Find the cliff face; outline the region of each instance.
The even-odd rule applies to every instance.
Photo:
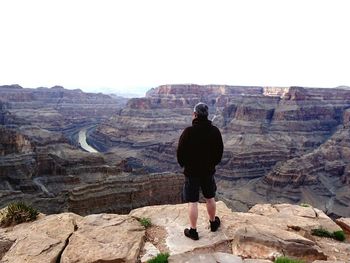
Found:
[[[0,208],[11,202],[21,199],[28,201],[45,213],[58,213],[64,211],[71,211],[83,215],[91,213],[102,212],[128,213],[131,209],[146,205],[181,202],[181,190],[183,178],[173,172],[164,174],[156,173],[149,174],[142,164],[128,156],[122,156],[117,153],[101,154],[92,154],[81,151],[78,147],[78,134],[81,129],[89,129],[100,122],[118,114],[125,101],[101,94],[85,93],[79,90],[67,90],[61,87],[30,89],[25,89],[18,86],[0,86]]]
[[[200,239],[196,241],[186,238],[183,233],[183,229],[188,226],[187,204],[146,207],[133,210],[127,215],[109,214],[94,214],[83,217],[72,213],[55,214],[46,216],[41,214],[35,222],[23,223],[14,227],[0,228],[0,261],[8,263],[21,261],[30,262],[146,262],[161,252],[170,254],[168,262],[192,262],[205,263],[209,262],[266,263],[271,262],[280,256],[301,259],[305,262],[347,262],[350,257],[350,245],[348,241],[342,242],[310,235],[312,229],[322,228],[332,232],[342,229],[318,209],[286,204],[273,205],[267,204],[254,206],[248,213],[233,212],[222,202],[217,202],[217,214],[221,219],[222,224],[217,232],[209,232],[205,204],[199,204],[198,230]],[[153,225],[145,229],[139,221],[142,218],[148,218]],[[344,218],[340,221],[343,226],[348,228],[349,218]]]
[[[83,152],[65,143],[54,143],[43,146],[37,146],[33,149],[26,146],[25,151],[19,152],[16,147],[9,147],[5,148],[7,155],[0,157],[0,203],[2,207],[10,202],[21,199],[26,200],[46,213],[56,213],[64,211],[71,211],[83,215],[100,212],[126,213],[134,208],[152,204],[175,203],[181,202],[181,192],[183,181],[183,176],[172,173],[160,174],[146,174],[132,170],[126,160],[114,154],[107,157],[98,153],[94,154]]]
[[[72,129],[76,126],[80,126],[83,124],[95,123],[108,118],[118,113],[125,104],[127,99],[121,98],[116,98],[99,93],[85,93],[80,90],[68,90],[58,86],[50,88],[43,88],[31,89],[23,88],[17,85],[10,86],[0,86],[0,124],[5,125],[32,125],[53,131],[62,131]]]
[[[90,143],[102,151],[111,150],[132,151],[134,157],[142,162],[149,170],[162,171],[181,171],[176,161],[175,155],[178,139],[183,129],[191,124],[191,117],[193,106],[200,101],[207,103],[211,109],[209,117],[222,132],[225,146],[224,158],[217,170],[220,197],[236,209],[246,210],[253,205],[262,201],[275,202],[307,202],[336,215],[350,215],[350,209],[347,201],[350,196],[346,193],[349,188],[347,177],[348,166],[347,151],[349,143],[346,139],[349,129],[350,90],[341,88],[331,89],[292,87],[243,87],[210,85],[206,86],[192,85],[164,85],[150,90],[145,98],[131,99],[119,115],[97,126],[90,136]],[[342,151],[335,156],[329,157],[333,152],[325,147],[330,144]],[[333,159],[326,163],[315,157],[318,152]],[[310,166],[310,154],[314,159]],[[337,190],[342,194],[335,198]],[[343,145],[337,145],[340,140]]]
[[[327,213],[344,214],[349,215],[350,209],[348,206],[350,201],[349,191],[350,185],[350,130],[347,128],[339,128],[326,142],[309,153],[286,161],[275,166],[273,170],[264,177],[263,185],[270,190],[269,198],[272,198],[276,194],[274,189],[293,188],[296,190],[290,196],[298,199],[298,196],[303,196],[312,195],[312,203],[324,209]]]
[[[176,160],[176,151],[178,139],[184,128],[190,125],[193,106],[200,101],[206,102],[210,107],[209,117],[222,132],[225,148],[223,159],[217,170],[218,197],[236,210],[246,211],[256,203],[267,202],[310,203],[333,216],[350,216],[349,165],[350,91],[343,88],[323,89],[295,87],[247,87],[216,85],[166,85],[150,90],[144,98],[132,99],[123,107],[121,102],[103,94],[84,93],[79,90],[66,90],[60,87],[32,89],[26,89],[16,86],[0,86],[1,155],[0,160],[1,191],[0,206],[18,198],[30,199],[46,212],[72,211],[83,214],[108,211],[126,212],[135,207],[171,201],[178,202],[181,197],[182,172]],[[83,127],[86,132],[87,142],[103,153],[97,154],[87,154],[79,150],[78,133]],[[159,175],[165,183],[152,183]],[[161,196],[154,195],[155,187],[160,187]],[[176,189],[173,194],[169,194],[172,183]],[[113,203],[114,199],[123,201]]]
[[[0,135],[1,133],[0,142],[0,156],[3,156],[8,154],[17,153],[23,153],[30,152],[32,147],[30,141],[23,136],[23,135],[12,130],[9,130],[2,127],[0,127]]]

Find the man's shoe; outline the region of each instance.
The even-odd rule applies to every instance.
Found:
[[[215,216],[215,220],[213,222],[209,220],[210,224],[210,228],[212,232],[218,231],[217,230],[219,227],[221,223],[219,217]]]
[[[195,229],[189,228],[191,229],[186,228],[184,231],[185,236],[192,239],[193,240],[198,240],[199,238],[197,230]]]

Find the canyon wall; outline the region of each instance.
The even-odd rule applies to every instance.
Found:
[[[147,205],[181,201],[182,171],[176,160],[176,151],[178,140],[184,128],[191,125],[193,106],[201,100],[209,105],[209,117],[222,132],[225,148],[222,162],[217,168],[218,197],[235,210],[246,211],[257,203],[309,203],[321,209],[331,216],[350,216],[350,174],[349,136],[350,122],[350,89],[343,87],[329,89],[294,87],[250,87],[219,85],[208,85],[204,86],[190,84],[186,85],[164,85],[150,90],[145,97],[121,101],[107,95],[87,93],[77,90],[66,90],[61,87],[30,89],[24,89],[18,86],[0,86],[0,119],[1,123],[0,164],[0,206],[19,198],[30,200],[46,212],[72,211],[83,214],[98,212],[126,212],[135,207]],[[79,147],[77,135],[82,128],[86,129],[87,142],[101,153],[84,153]]]
[[[247,210],[256,203],[269,202],[289,202],[293,203],[308,202],[334,215],[350,215],[349,200],[348,166],[349,160],[347,153],[350,141],[346,140],[349,130],[350,89],[340,87],[331,89],[295,87],[245,87],[214,85],[201,86],[197,85],[165,85],[150,90],[144,98],[131,99],[120,113],[106,122],[100,124],[91,132],[90,143],[102,151],[121,151],[129,153],[151,171],[157,172],[172,171],[181,172],[175,156],[178,139],[183,129],[190,125],[193,106],[201,100],[210,106],[209,117],[222,133],[225,146],[224,156],[216,174],[219,187],[218,196],[234,209]],[[326,159],[320,157],[320,151]]]
[[[183,175],[172,173],[155,173],[147,174],[141,169],[133,169],[126,159],[121,158],[116,154],[105,155],[98,153],[86,153],[64,142],[51,144],[43,146],[38,145],[33,146],[25,144],[26,148],[23,149],[23,142],[17,139],[15,148],[12,144],[4,149],[6,155],[0,156],[0,205],[3,206],[13,201],[24,200],[46,213],[58,213],[64,211],[71,211],[83,215],[99,212],[127,213],[134,208],[150,205],[169,203],[180,203],[182,196]],[[11,132],[13,136],[13,141],[19,137],[18,132],[6,131],[6,129],[0,129],[0,134],[2,139],[5,130],[5,135]]]
[[[80,149],[77,138],[79,130],[91,127],[118,114],[125,103],[126,99],[112,97],[102,94],[85,93],[80,90],[66,90],[61,87],[30,89],[26,89],[16,86],[0,86],[0,208],[13,201],[24,200],[32,204],[37,208],[46,213],[58,213],[64,211],[72,211],[84,215],[96,212],[104,212],[127,213],[132,209],[141,206],[166,203],[181,203],[182,176],[174,173],[148,173],[145,168],[132,158],[124,157],[115,152],[107,154],[85,152]]]

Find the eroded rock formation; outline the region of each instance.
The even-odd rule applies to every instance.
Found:
[[[126,212],[137,206],[180,200],[181,185],[183,178],[175,156],[178,139],[183,129],[190,124],[193,106],[200,101],[206,102],[210,107],[209,117],[222,132],[225,146],[224,158],[217,170],[218,197],[236,210],[246,211],[257,203],[310,203],[334,217],[350,216],[350,153],[349,131],[350,127],[350,90],[343,87],[328,89],[293,87],[248,87],[217,85],[165,85],[150,90],[144,98],[130,99],[125,106],[119,101],[107,95],[87,93],[77,90],[66,90],[61,87],[30,89],[24,89],[18,86],[0,86],[0,115],[2,139],[0,146],[1,206],[19,198],[30,199],[46,212],[73,211],[82,214],[111,211]],[[87,143],[103,153],[88,154],[78,150],[78,132],[82,129],[86,130]],[[170,193],[172,183],[176,190],[173,197]],[[117,197],[121,202],[111,202]],[[160,191],[160,196],[155,195],[154,191]]]
[[[183,129],[191,123],[192,108],[199,101],[206,102],[210,107],[210,118],[222,131],[225,147],[224,157],[217,171],[220,198],[232,207],[243,211],[260,202],[273,202],[310,203],[335,216],[350,216],[349,156],[349,126],[350,90],[342,87],[331,89],[292,87],[245,87],[210,85],[206,86],[192,85],[165,85],[150,90],[145,98],[131,99],[119,115],[99,125],[91,132],[89,142],[101,151],[124,151],[141,161],[151,171],[181,171],[176,161],[175,155],[178,139]]]
[[[61,87],[30,89],[25,89],[18,86],[0,86],[0,208],[13,201],[23,200],[28,202],[45,213],[58,213],[64,211],[72,211],[82,215],[106,212],[127,213],[134,208],[147,205],[181,202],[181,190],[183,177],[172,172],[164,173],[150,173],[139,161],[128,156],[124,157],[115,152],[106,154],[94,153],[88,153],[81,150],[77,139],[79,130],[84,129],[88,131],[96,124],[118,114],[125,100],[117,99],[101,94],[85,93],[79,90],[66,90]]]
[[[152,249],[156,253],[170,253],[169,262],[193,262],[204,263],[211,262],[264,263],[271,262],[281,256],[287,256],[291,258],[301,259],[307,262],[347,262],[350,257],[350,243],[312,236],[311,229],[322,228],[331,231],[338,231],[342,229],[320,210],[310,207],[304,207],[286,204],[274,205],[267,204],[254,206],[248,213],[233,212],[222,202],[217,202],[217,214],[222,220],[222,224],[217,232],[209,232],[205,204],[200,204],[199,209],[198,229],[200,237],[199,241],[194,241],[184,236],[183,229],[188,225],[187,204],[144,207],[131,211],[129,215],[107,214],[95,214],[84,217],[71,213],[64,213],[45,216],[41,214],[36,221],[22,224],[12,227],[0,228],[0,258],[1,262],[8,263],[21,261],[36,262],[146,262],[152,255],[148,249]],[[153,226],[146,229],[138,222],[142,218],[149,218]]]
[[[25,200],[46,213],[56,213],[64,211],[71,211],[83,215],[100,212],[128,213],[133,208],[154,204],[175,203],[181,202],[181,192],[183,181],[183,176],[173,173],[145,173],[141,170],[133,170],[126,160],[115,154],[104,155],[99,153],[86,153],[66,143],[55,143],[43,146],[36,145],[35,149],[28,146],[24,152],[18,152],[16,147],[12,146],[6,149],[14,149],[13,153],[5,155],[0,158],[0,202],[2,206],[17,200]],[[18,145],[22,145],[21,140]]]

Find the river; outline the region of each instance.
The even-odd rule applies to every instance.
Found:
[[[79,143],[79,144],[82,148],[88,152],[93,153],[97,153],[98,151],[89,145],[86,140],[86,135],[87,129],[85,128],[79,131],[78,139]]]

